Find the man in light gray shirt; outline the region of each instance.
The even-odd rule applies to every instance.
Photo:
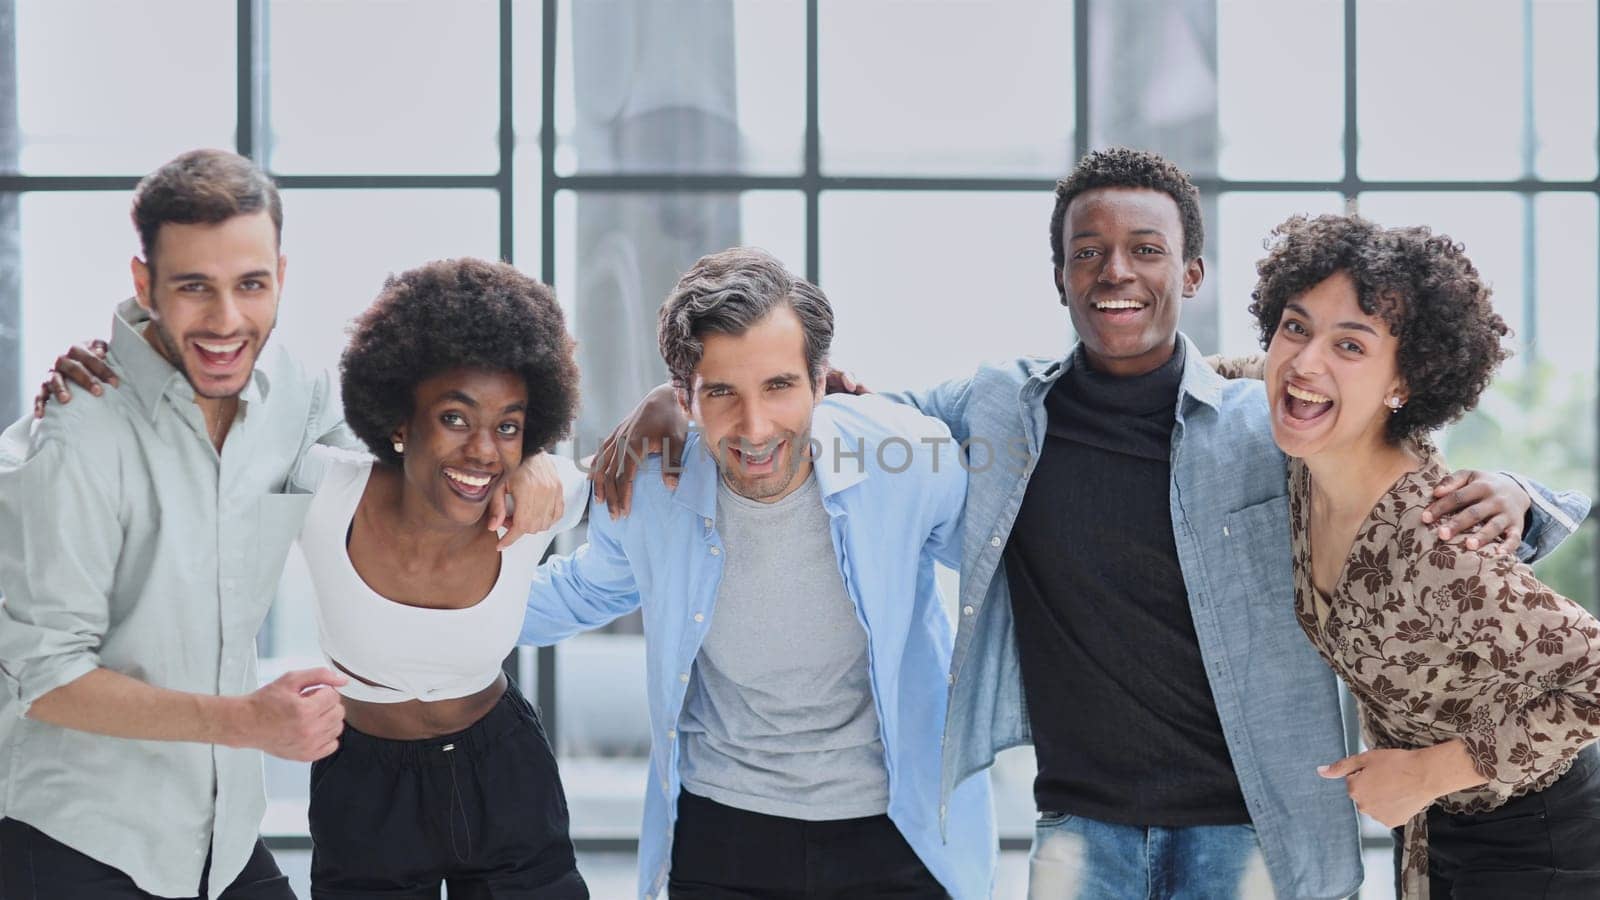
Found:
[[[312,761],[335,750],[344,715],[335,687],[346,678],[326,668],[292,672],[259,689],[253,645],[310,496],[290,494],[294,469],[318,440],[353,446],[326,377],[308,379],[280,348],[262,352],[275,323],[286,262],[279,252],[282,207],[272,182],[246,158],[220,151],[195,151],[179,157],[140,182],[132,209],[144,256],[131,262],[137,297],[116,309],[109,361],[124,386],[54,409],[36,426],[25,418],[0,436],[0,795],[0,897],[86,899],[163,897],[292,898],[290,888],[257,836],[265,801],[260,750],[292,760]],[[513,478],[527,515],[539,509],[530,482]],[[537,523],[520,513],[506,540]]]
[[[716,612],[694,663],[680,723],[680,774],[684,789],[729,807],[805,821],[839,820],[884,815],[889,803],[888,779],[869,677],[867,635],[844,583],[831,538],[830,520],[815,475],[808,475],[793,493],[771,502],[748,499],[719,481],[716,509],[726,560],[715,603]]]

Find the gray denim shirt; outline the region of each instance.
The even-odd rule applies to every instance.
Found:
[[[1170,504],[1174,534],[1196,631],[1224,734],[1276,893],[1282,898],[1342,898],[1356,892],[1362,878],[1358,821],[1342,781],[1320,778],[1314,768],[1347,755],[1336,681],[1304,636],[1295,620],[1285,459],[1272,440],[1263,383],[1251,380],[1228,381],[1213,371],[1186,336],[1186,352],[1172,441]],[[941,780],[943,796],[969,776],[990,766],[999,750],[1031,742],[1008,587],[1001,558],[1046,432],[1045,396],[1073,357],[1062,360],[1026,359],[981,368],[975,375],[923,391],[887,395],[944,421],[966,450],[969,478],[961,570],[959,621],[951,669]],[[1546,553],[1571,534],[1587,513],[1589,498],[1574,492],[1553,493],[1524,481],[1534,499],[1533,525],[1522,550],[1525,558]]]

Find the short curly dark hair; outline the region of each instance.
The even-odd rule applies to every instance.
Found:
[[[1404,407],[1386,419],[1386,438],[1397,443],[1442,427],[1474,407],[1499,364],[1510,354],[1500,340],[1511,332],[1490,304],[1491,291],[1464,252],[1463,245],[1424,226],[1386,228],[1354,215],[1294,216],[1273,229],[1268,255],[1257,264],[1259,279],[1249,310],[1257,319],[1262,347],[1267,347],[1276,333],[1286,304],[1339,271],[1345,271],[1355,284],[1360,309],[1383,319],[1399,340],[1398,368],[1409,395]]]
[[[1205,236],[1198,191],[1187,173],[1157,153],[1120,147],[1089,152],[1077,164],[1065,179],[1058,180],[1055,187],[1055,203],[1050,222],[1050,243],[1054,268],[1061,269],[1065,263],[1064,220],[1069,205],[1078,195],[1091,190],[1103,188],[1153,189],[1168,194],[1177,205],[1183,230],[1183,262],[1202,256]]]
[[[389,277],[375,301],[354,322],[340,365],[345,422],[381,461],[397,465],[402,457],[392,449],[391,434],[414,413],[415,386],[427,378],[455,368],[510,370],[522,375],[529,395],[523,435],[524,453],[544,451],[568,434],[579,402],[579,372],[573,356],[574,342],[566,330],[562,312],[549,287],[503,263],[467,258],[437,261]]]

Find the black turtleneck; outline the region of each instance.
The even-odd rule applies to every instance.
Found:
[[[1185,350],[1181,341],[1170,361],[1146,375],[1122,379],[1091,370],[1080,349],[1046,398],[1047,434],[1004,554],[1015,619],[1023,681],[1039,768],[1034,790],[1038,808],[1130,825],[1178,827],[1249,822],[1203,665],[1175,547],[1170,502],[1170,450]]]

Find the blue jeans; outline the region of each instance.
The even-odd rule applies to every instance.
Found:
[[[1118,825],[1075,816],[1045,813],[1039,819],[1029,861],[1029,900],[1270,900],[1274,895],[1252,825],[1242,825],[1171,828]]]

